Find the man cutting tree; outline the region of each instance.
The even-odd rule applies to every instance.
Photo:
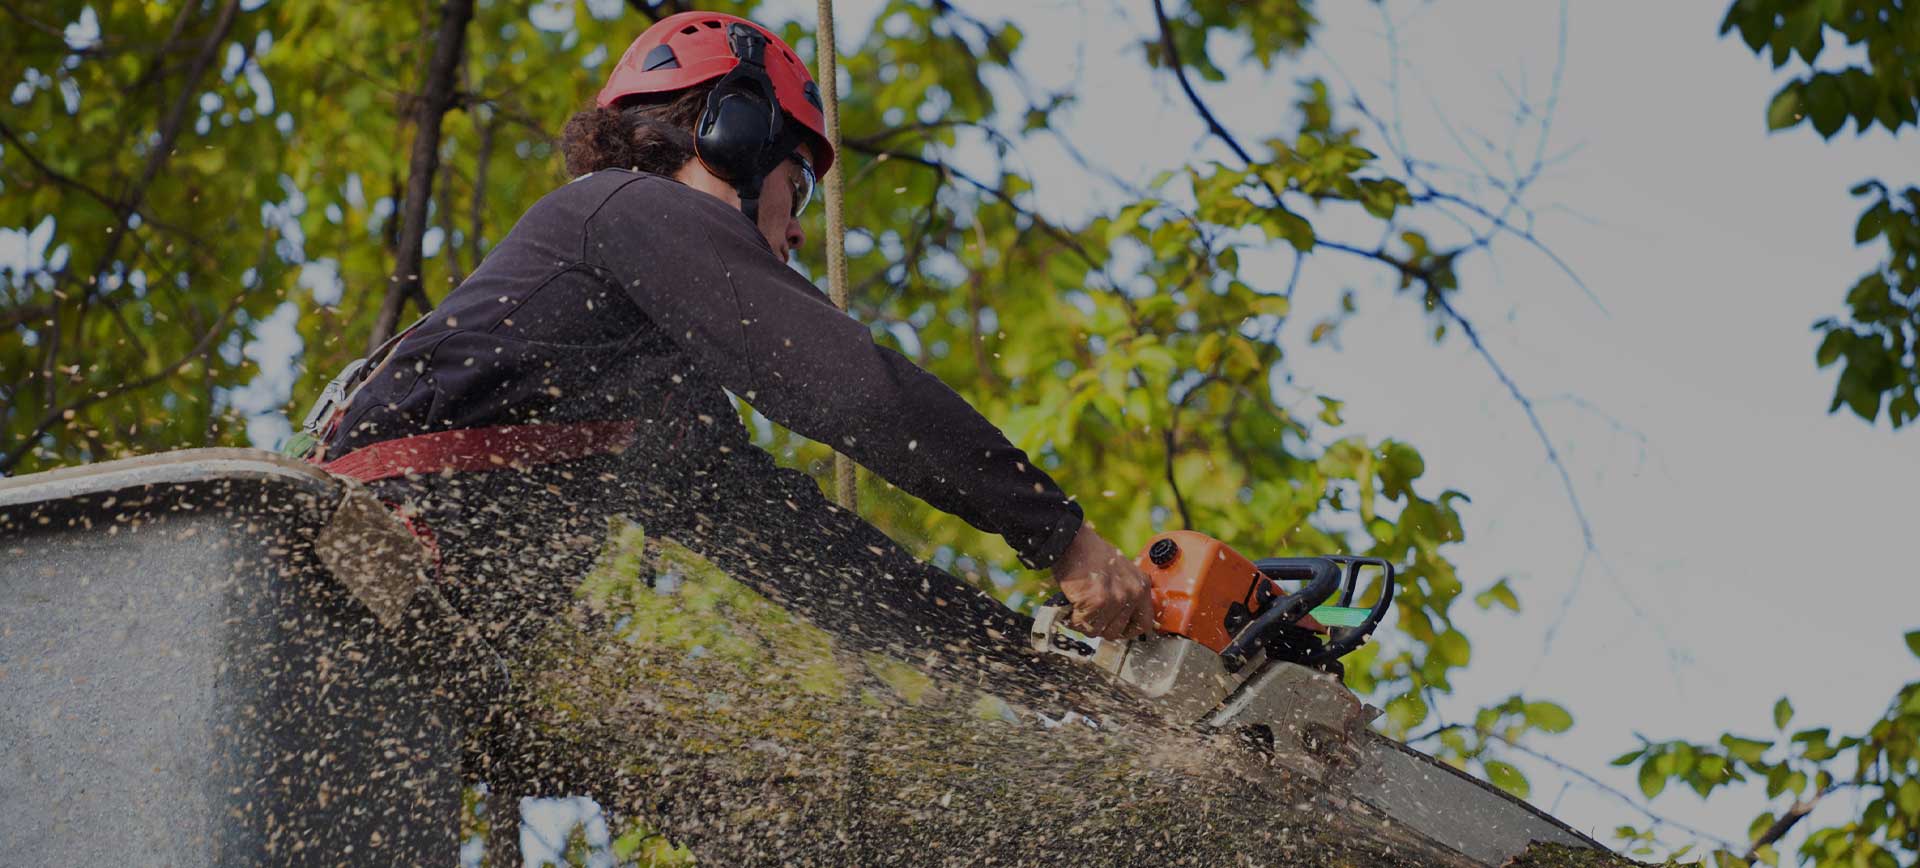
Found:
[[[1082,630],[1106,639],[1147,633],[1154,621],[1147,578],[1084,521],[1082,511],[1045,472],[951,389],[898,353],[875,344],[868,329],[839,311],[785,261],[806,240],[798,218],[835,155],[824,131],[818,88],[789,46],[764,28],[732,15],[691,11],[658,21],[627,49],[592,106],[567,122],[562,143],[572,181],[534,204],[476,271],[425,318],[397,338],[350,398],[315,413],[322,459],[334,471],[372,482],[384,498],[403,506],[448,562],[449,594],[471,611],[546,612],[561,589],[521,587],[500,563],[565,556],[479,520],[511,501],[563,496],[548,513],[631,500],[629,512],[670,511],[695,530],[712,526],[719,511],[750,527],[775,519],[739,506],[827,514],[836,512],[804,474],[780,468],[748,438],[727,391],[782,425],[834,447],[911,494],[1007,540],[1028,568],[1051,569]],[[776,570],[797,571],[791,555],[765,552]],[[867,547],[898,549],[875,532]],[[579,521],[550,538],[591,530]]]

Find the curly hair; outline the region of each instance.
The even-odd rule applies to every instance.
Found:
[[[627,168],[662,175],[673,175],[695,156],[693,133],[714,84],[710,83],[663,95],[655,100],[629,101],[619,106],[590,108],[574,114],[564,126],[561,144],[567,170],[573,177],[610,168]]]

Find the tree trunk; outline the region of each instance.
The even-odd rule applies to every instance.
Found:
[[[943,638],[916,646],[863,635],[869,613],[850,606],[824,628],[794,615],[805,603],[775,603],[685,547],[631,526],[616,531],[578,594],[577,605],[520,665],[512,708],[470,750],[490,764],[487,780],[527,794],[590,793],[614,816],[660,831],[708,865],[1020,864],[1382,866],[1483,865],[1343,795],[1339,759],[1264,749],[1233,734],[1204,733],[1141,712],[1138,700],[1124,689],[1060,658],[1010,658],[997,642],[971,643],[939,613],[917,614]],[[1608,855],[1555,850],[1513,864],[1628,865]]]

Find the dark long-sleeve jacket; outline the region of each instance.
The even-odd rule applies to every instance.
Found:
[[[729,390],[787,428],[830,445],[897,486],[984,531],[1002,535],[1031,569],[1052,565],[1080,526],[1083,514],[1050,477],[954,391],[895,351],[875,344],[867,327],[841,313],[813,286],[775,257],[756,227],[726,202],[661,176],[618,170],[586,175],[539,200],[464,283],[397,345],[390,360],[356,394],[327,450],[334,457],[371,443],[430,431],[510,424],[636,419],[643,429],[635,447],[688,461],[767,459],[750,440],[725,392]]]

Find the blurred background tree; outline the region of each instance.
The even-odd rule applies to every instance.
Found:
[[[1734,33],[1776,69],[1794,73],[1774,95],[1765,112],[1768,129],[1778,131],[1808,126],[1829,141],[1851,124],[1859,137],[1877,127],[1896,137],[1920,123],[1920,5],[1902,0],[1737,0],[1728,10],[1721,32]],[[1814,324],[1823,337],[1816,354],[1819,366],[1841,365],[1830,409],[1845,407],[1871,423],[1883,412],[1896,429],[1920,417],[1920,232],[1920,186],[1899,187],[1908,179],[1868,179],[1851,190],[1868,203],[1854,229],[1856,244],[1884,246],[1886,259],[1855,282],[1845,295],[1845,313]]]
[[[1792,864],[1894,868],[1920,861],[1920,680],[1895,689],[1882,712],[1857,733],[1837,733],[1827,726],[1791,728],[1796,711],[1789,697],[1777,700],[1768,736],[1764,724],[1725,734],[1712,743],[1648,739],[1613,763],[1636,768],[1641,793],[1652,800],[1671,784],[1685,785],[1703,798],[1738,783],[1763,786],[1770,807],[1753,818],[1743,843],[1712,848],[1707,856],[1714,865]],[[1774,68],[1792,73],[1766,106],[1766,128],[1776,132],[1806,126],[1830,141],[1851,123],[1859,137],[1878,127],[1895,137],[1920,124],[1920,4],[1898,0],[1735,0],[1728,9],[1720,32],[1735,34]],[[1870,424],[1884,416],[1897,429],[1920,415],[1920,186],[1896,189],[1903,180],[1868,178],[1850,191],[1869,203],[1854,228],[1854,243],[1885,248],[1885,259],[1855,282],[1844,296],[1845,313],[1817,321],[1819,367],[1841,366],[1829,412],[1845,407]],[[1821,809],[1824,813],[1789,848],[1786,836]],[[1920,630],[1904,634],[1905,649],[1920,659]],[[1621,837],[1651,841],[1653,830],[1622,827]]]
[[[566,181],[552,140],[566,116],[585,105],[628,40],[678,4],[478,1],[396,6],[226,0],[163,5],[7,4],[6,78],[17,81],[3,123],[5,190],[0,223],[29,231],[28,261],[7,264],[1,470],[16,472],[188,446],[274,442],[332,373],[470,274],[531,201]],[[1385,705],[1396,734],[1419,725],[1473,647],[1449,617],[1464,589],[1444,553],[1460,536],[1456,491],[1420,491],[1424,462],[1412,444],[1344,434],[1338,398],[1293,388],[1276,334],[1290,309],[1292,281],[1242,272],[1239,254],[1252,247],[1356,257],[1394,273],[1446,325],[1454,259],[1502,231],[1494,212],[1469,248],[1444,249],[1417,230],[1415,194],[1342,123],[1325,82],[1302,82],[1292,103],[1254,117],[1251,149],[1212,122],[1237,159],[1172,165],[1109,212],[1073,223],[1051,218],[1016,157],[1020,142],[1063,135],[1053,121],[1074,104],[1072,90],[1043,90],[1018,64],[1027,35],[1009,21],[983,19],[952,3],[894,0],[847,53],[842,84],[854,316],[960,391],[1067,485],[1111,539],[1137,540],[1165,527],[1199,527],[1253,553],[1360,551],[1402,564],[1397,640],[1368,648],[1351,668],[1353,684]],[[1155,7],[1158,32],[1131,49],[1178,80],[1197,112],[1213,117],[1188,82],[1246,62],[1266,66],[1306,48],[1317,23],[1304,2]],[[1005,545],[866,476],[866,516],[926,556],[1021,605],[1031,605],[1044,577],[1017,571]],[[821,476],[828,453],[742,408],[764,446]],[[1379,242],[1320,237],[1309,215],[1339,210],[1372,222]],[[1564,711],[1525,704],[1515,726],[1565,729]],[[810,21],[768,21],[810,57]],[[1502,585],[1480,603],[1518,607],[1518,598]],[[1479,748],[1449,738],[1457,759],[1479,758]],[[812,244],[799,267],[819,272]],[[753,15],[749,2],[717,7]]]

